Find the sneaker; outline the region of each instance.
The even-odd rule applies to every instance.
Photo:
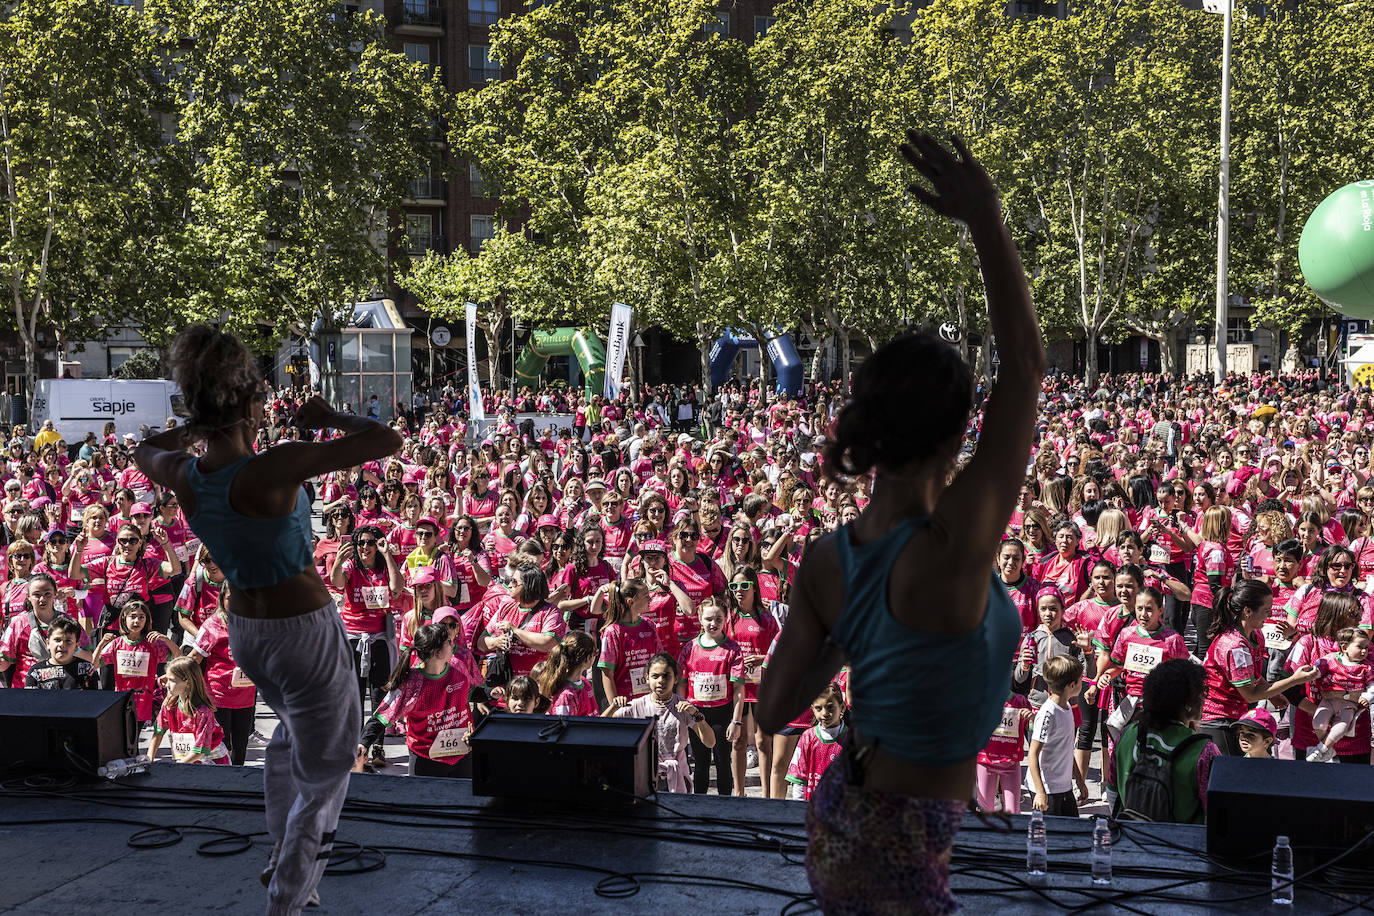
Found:
[[[259,748],[267,746],[269,739],[260,733],[258,730],[254,729],[250,735],[247,743],[249,747],[254,747]]]
[[[321,902],[320,897],[317,889],[312,891],[311,895],[306,902],[306,907],[321,907]]]
[[[1332,761],[1335,755],[1334,749],[1320,744],[1319,746],[1310,751],[1306,758],[1307,762],[1312,762],[1327,763]]]
[[[746,757],[746,762],[747,768],[755,768],[758,764],[758,752],[756,747],[751,745],[747,748]]]
[[[275,842],[269,857],[268,863],[261,873],[260,878],[261,882],[265,887],[270,886],[271,880],[275,871],[282,846],[281,840]]]
[[[383,745],[379,743],[373,745],[371,750],[369,763],[375,769],[383,768],[387,766],[387,761]]]

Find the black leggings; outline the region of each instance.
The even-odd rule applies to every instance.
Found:
[[[249,740],[254,727],[255,715],[255,705],[236,709],[217,708],[214,716],[224,732],[225,740],[230,752],[230,760],[233,765],[239,766],[244,764]]]
[[[409,759],[409,775],[439,778],[472,778],[472,769],[471,754],[466,755],[456,763],[452,765],[436,762],[424,757],[411,753]]]
[[[1192,615],[1192,621],[1196,630],[1195,639],[1195,654],[1205,661],[1212,637],[1208,633],[1213,612],[1210,606],[1195,603],[1191,605]]]
[[[698,707],[715,736],[714,748],[707,748],[694,731],[689,731],[690,744],[693,756],[693,790],[695,794],[707,794],[709,787],[711,762],[715,764],[718,794],[726,797],[733,793],[732,748],[725,736],[732,719],[734,703],[728,702],[717,706],[702,706]]]
[[[1187,602],[1179,601],[1168,588],[1164,588],[1164,619],[1167,625],[1181,636],[1185,634],[1189,613],[1190,606]],[[1182,582],[1189,582],[1186,561],[1175,562],[1164,565],[1165,571],[1172,577]]]
[[[365,708],[367,699],[371,699],[373,715],[378,710],[385,694],[385,686],[391,675],[391,666],[388,643],[384,640],[377,640],[372,643],[368,672],[362,670],[362,647],[365,637],[350,633],[348,637],[354,653],[355,672],[357,674],[360,696]],[[366,725],[370,714],[365,711],[362,725]]]

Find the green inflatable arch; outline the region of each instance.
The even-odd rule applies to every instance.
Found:
[[[521,353],[514,367],[516,378],[522,385],[536,386],[550,356],[575,355],[583,373],[585,390],[588,398],[603,394],[606,357],[604,343],[596,336],[582,329],[569,327],[548,332],[534,331],[528,344]]]

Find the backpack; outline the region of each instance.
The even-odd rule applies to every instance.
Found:
[[[1136,761],[1129,774],[1121,795],[1121,811],[1117,819],[1156,822],[1174,822],[1172,767],[1173,760],[1186,749],[1196,743],[1207,740],[1207,735],[1193,734],[1177,745],[1172,752],[1165,754],[1150,747],[1147,742],[1147,732],[1141,727],[1136,738]]]

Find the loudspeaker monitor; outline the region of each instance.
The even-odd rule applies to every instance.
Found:
[[[59,769],[86,773],[111,760],[133,756],[137,750],[137,736],[132,693],[123,691],[0,689],[0,769]]]
[[[492,713],[477,727],[471,739],[474,795],[604,803],[646,797],[654,791],[656,768],[653,721],[648,719],[523,715]]]

